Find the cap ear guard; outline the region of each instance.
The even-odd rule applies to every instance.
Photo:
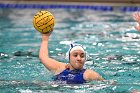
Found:
[[[66,53],[66,59],[69,60],[70,60],[70,52],[73,47],[73,44],[70,44],[69,49]]]

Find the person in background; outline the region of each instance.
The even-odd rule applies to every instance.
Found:
[[[140,33],[140,12],[136,12],[134,14],[133,12],[133,17],[137,22],[137,24],[138,25],[134,26],[136,30],[138,30]]]

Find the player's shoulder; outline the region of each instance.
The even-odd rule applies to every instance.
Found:
[[[90,69],[86,69],[85,73],[84,71],[84,76],[83,76],[85,80],[91,81],[92,80],[96,79],[96,78],[98,75],[98,73]]]
[[[98,74],[96,72],[91,69],[87,69],[86,68],[85,73],[89,75],[92,74]]]

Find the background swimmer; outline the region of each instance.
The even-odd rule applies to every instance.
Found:
[[[135,26],[134,26],[136,30],[140,31],[140,12],[136,12],[132,14],[134,15],[133,16],[136,21],[137,21],[137,25]]]

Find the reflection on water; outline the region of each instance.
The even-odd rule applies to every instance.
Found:
[[[115,12],[103,12],[90,10],[62,9],[48,10],[53,13],[56,19],[55,29],[50,38],[49,48],[50,52],[50,56],[58,60],[64,62],[68,62],[65,59],[65,54],[69,46],[68,45],[71,41],[75,41],[81,44],[83,44],[86,49],[88,58],[84,68],[89,68],[94,70],[98,72],[107,80],[112,80],[117,82],[114,86],[114,84],[99,82],[92,82],[82,85],[68,85],[56,84],[52,83],[52,79],[53,75],[41,64],[38,57],[38,53],[41,40],[40,34],[33,28],[32,22],[32,18],[38,10],[30,9],[32,10],[26,9],[21,10],[15,9],[0,9],[0,81],[0,90],[5,93],[6,92],[17,92],[22,93],[29,92],[49,92],[68,93],[72,92],[93,93],[128,93],[134,89],[140,89],[140,69],[140,33],[136,31],[133,27],[135,23],[130,12],[129,13]]]
[[[117,93],[120,92],[118,93],[123,93],[125,92],[126,93],[130,91],[125,89],[127,89],[131,86],[136,86],[136,87],[140,85],[140,84],[136,83],[137,84],[114,84],[109,81],[103,82],[105,83],[101,82],[97,82],[84,84],[59,84],[55,82],[50,82],[34,81],[31,82],[27,81],[22,81],[24,80],[18,81],[13,81],[15,80],[11,81],[1,80],[0,83],[1,91],[8,92],[18,92],[23,93],[27,92],[25,93],[36,92],[44,92],[42,93],[49,92],[57,92],[55,91],[62,93],[66,91],[68,92],[66,93],[73,92],[79,92],[77,93],[82,92],[82,93],[89,92],[87,93],[93,92],[91,93],[98,92],[102,92],[100,93],[104,92],[106,93],[107,90],[107,93],[111,93],[115,92],[116,88],[118,90]],[[123,86],[123,89],[116,87],[119,86],[119,87]]]

